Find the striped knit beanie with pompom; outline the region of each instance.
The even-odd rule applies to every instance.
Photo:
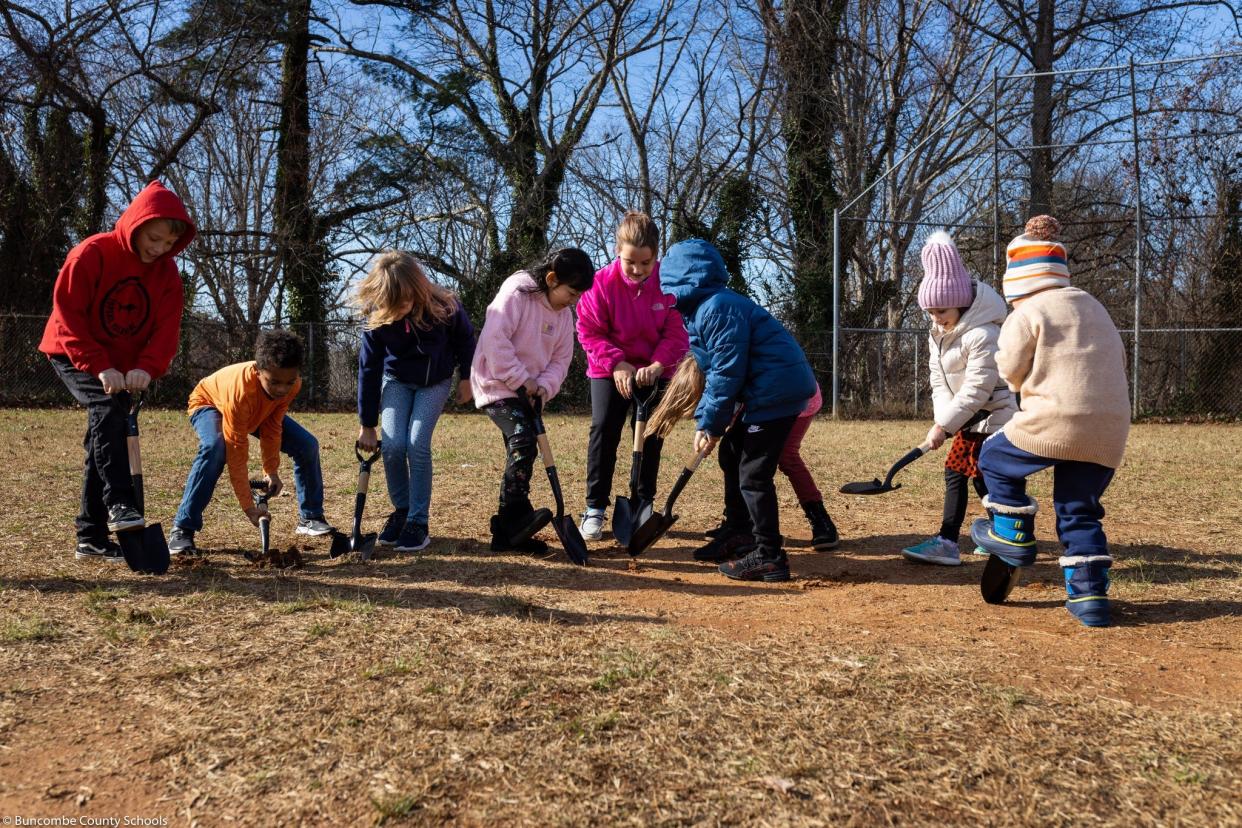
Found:
[[[1007,266],[1003,279],[1003,290],[1006,301],[1010,302],[1049,288],[1071,286],[1065,246],[1057,240],[1060,233],[1060,224],[1053,216],[1043,215],[1031,218],[1024,227],[1024,233],[1011,241],[1006,250]]]

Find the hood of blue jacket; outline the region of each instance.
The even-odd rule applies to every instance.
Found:
[[[712,295],[726,288],[729,276],[725,263],[717,250],[705,240],[695,238],[676,243],[669,248],[661,262],[660,276],[662,289],[675,297],[677,310],[684,316],[691,316],[703,302]]]

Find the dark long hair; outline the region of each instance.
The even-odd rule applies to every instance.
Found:
[[[578,248],[566,247],[551,252],[543,259],[531,264],[527,269],[535,283],[534,288],[522,288],[523,292],[547,294],[550,289],[545,278],[549,272],[555,273],[558,283],[564,284],[581,293],[589,289],[593,283],[595,269],[587,253]]]

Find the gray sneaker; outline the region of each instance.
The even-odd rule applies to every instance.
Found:
[[[175,525],[169,535],[168,542],[168,546],[170,554],[175,555],[195,555],[198,551],[194,542],[194,532]]]
[[[309,519],[305,518],[299,518],[296,530],[296,534],[315,536],[320,536],[331,533],[334,528],[321,517]]]
[[[593,541],[601,539],[603,534],[603,528],[605,524],[606,514],[605,510],[597,510],[589,509],[584,515],[581,524],[581,533],[584,539]]]

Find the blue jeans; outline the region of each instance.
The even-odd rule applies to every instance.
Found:
[[[1105,512],[1100,499],[1115,474],[1115,470],[1095,463],[1063,460],[1038,456],[1016,448],[1001,431],[987,439],[982,446],[978,463],[992,502],[1010,506],[1023,506],[1030,502],[1026,492],[1026,477],[1052,466],[1054,470],[1053,497],[1058,537],[1070,556],[1108,554],[1107,540],[1101,524]]]
[[[386,482],[390,499],[395,509],[407,511],[406,521],[427,528],[432,489],[432,433],[448,399],[452,382],[449,378],[432,386],[411,386],[385,374],[381,393],[380,434]]]
[[[222,415],[216,408],[197,409],[189,419],[199,438],[199,449],[190,469],[183,498],[174,520],[175,526],[195,532],[201,530],[203,524],[202,515],[211,500],[217,482],[226,464],[226,447],[222,434]],[[318,441],[312,434],[287,415],[283,419],[280,451],[292,459],[300,516],[305,519],[321,519],[323,515],[323,483]]]

